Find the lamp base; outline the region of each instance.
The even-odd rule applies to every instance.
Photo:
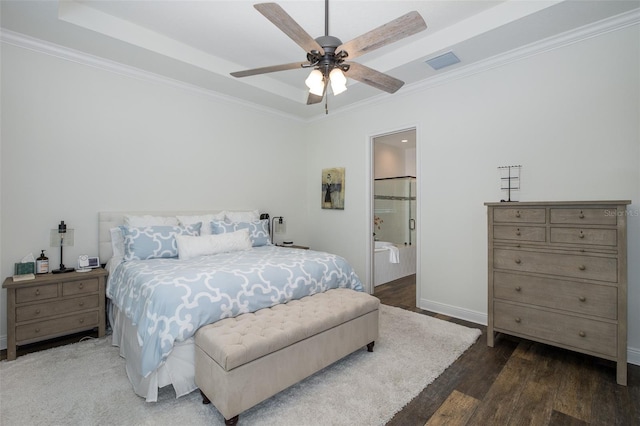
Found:
[[[75,271],[75,269],[73,268],[60,268],[62,269],[52,270],[51,273],[55,274],[71,272]]]

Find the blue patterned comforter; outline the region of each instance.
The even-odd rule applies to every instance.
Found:
[[[339,287],[363,291],[361,282],[351,266],[340,256],[317,251],[291,249],[272,246],[263,246],[249,250],[198,257],[190,260],[166,259],[136,260],[121,263],[109,277],[107,285],[107,295],[112,301],[138,328],[138,337],[142,355],[142,372],[145,377],[160,366],[172,350],[173,344],[193,336],[199,327],[224,319]]]

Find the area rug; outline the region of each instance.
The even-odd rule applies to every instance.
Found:
[[[469,328],[390,306],[380,305],[380,336],[372,353],[360,350],[256,406],[240,415],[240,425],[383,425],[458,358],[481,334],[480,330]],[[124,360],[119,357],[117,348],[111,346],[109,338],[100,338],[22,356],[16,360],[0,362],[0,425],[224,425],[224,419],[212,405],[203,405],[198,391],[177,399],[172,389],[167,387],[160,390],[157,403],[148,403],[135,395],[125,373]]]

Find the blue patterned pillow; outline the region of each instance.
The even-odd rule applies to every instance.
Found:
[[[158,226],[138,227],[120,226],[124,239],[124,261],[137,260],[144,260],[158,258],[172,258],[178,256],[178,252],[176,239],[176,235],[198,236],[200,233],[201,223],[197,223],[189,226]]]
[[[269,224],[268,219],[251,222],[235,222],[215,221],[211,222],[211,229],[213,234],[220,234],[232,232],[243,229],[249,229],[249,234],[253,247],[268,245],[270,244],[269,230],[268,229]]]

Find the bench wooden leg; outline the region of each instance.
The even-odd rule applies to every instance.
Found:
[[[369,342],[371,343],[367,344],[367,348],[368,352],[373,352],[373,350],[375,342]]]
[[[239,419],[239,415],[237,415],[229,419],[225,419],[225,425],[229,426],[231,425],[235,425],[237,424]]]
[[[202,403],[205,404],[210,404],[211,402],[205,394],[200,390],[201,395],[203,399]]]

